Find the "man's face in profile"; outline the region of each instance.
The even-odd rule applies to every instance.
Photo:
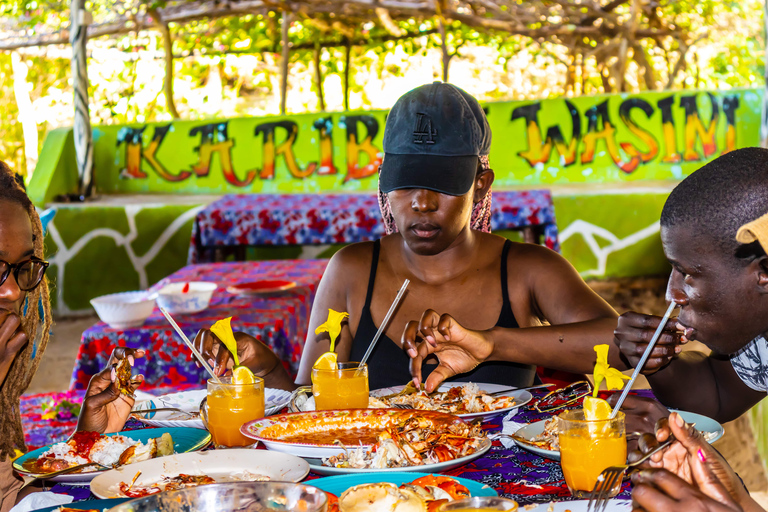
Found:
[[[750,266],[729,254],[709,236],[700,233],[696,226],[684,225],[661,227],[661,235],[664,252],[673,268],[669,278],[666,295],[667,301],[674,301],[680,305],[678,320],[684,327],[694,329],[689,338],[702,342],[716,353],[729,354],[736,352],[757,336],[768,330],[768,317],[765,313],[766,296],[760,293],[755,273]]]

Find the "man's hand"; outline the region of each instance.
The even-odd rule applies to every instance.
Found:
[[[678,413],[672,413],[669,417],[659,420],[655,436],[643,436],[638,443],[641,453],[630,453],[630,460],[635,460],[654,449],[669,438],[671,433],[677,441],[667,448],[653,455],[647,465],[651,467],[666,469],[688,483],[693,485],[710,497],[717,499],[721,488],[725,490],[731,499],[743,506],[747,503],[749,496],[741,481],[725,460],[703,437],[693,426],[687,424]]]
[[[659,469],[647,469],[634,474],[632,480],[635,486],[632,493],[633,503],[633,512],[677,512],[681,511],[690,512],[742,512],[742,507],[732,500],[725,489],[715,482],[711,488],[716,490],[716,497],[711,497],[668,471]],[[702,478],[712,479],[711,475],[701,474]]]
[[[120,347],[113,351],[105,369],[91,378],[86,393],[77,427],[77,431],[93,431],[101,433],[108,433],[121,431],[135,402],[133,397],[120,392],[115,382],[116,376],[114,366],[121,360],[127,357],[132,367],[136,358],[143,357],[146,351]],[[143,382],[143,376],[137,375],[132,383],[137,387]]]
[[[280,364],[280,360],[269,347],[251,336],[241,332],[235,332],[234,334],[237,345],[238,358],[241,365],[246,366],[257,376],[264,377]],[[217,376],[222,376],[232,369],[234,365],[234,359],[225,345],[208,329],[200,329],[193,342],[195,347],[211,366]]]
[[[439,315],[434,310],[426,309],[419,322],[411,321],[407,323],[402,336],[402,347],[411,359],[410,370],[415,386],[420,387],[422,362],[430,355],[434,354],[439,359],[439,364],[428,377],[425,386],[427,392],[432,392],[446,379],[455,375],[468,372],[487,359],[493,351],[494,344],[486,332],[468,330],[461,326],[454,318],[447,314]]]
[[[637,432],[655,434],[658,421],[669,416],[670,411],[658,401],[650,398],[635,396],[630,394],[626,398],[622,406],[621,411],[625,413],[625,424],[627,432]],[[621,394],[617,392],[612,395],[607,400],[611,406],[614,406]]]
[[[635,367],[646,349],[662,319],[661,317],[646,315],[634,312],[627,312],[620,316],[614,334],[614,342],[620,350],[622,355],[631,367]],[[643,369],[642,373],[646,375],[652,374],[667,365],[675,355],[679,354],[682,349],[681,344],[688,342],[687,338],[679,333],[675,319],[669,319]]]
[[[24,347],[28,341],[28,337],[21,326],[21,318],[13,312],[5,310],[0,310],[0,387],[3,384],[12,363],[18,354]]]

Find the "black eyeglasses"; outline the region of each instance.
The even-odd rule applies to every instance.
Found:
[[[22,291],[29,291],[33,290],[39,285],[43,278],[49,263],[38,259],[31,259],[13,264],[0,260],[0,287],[4,284],[9,275],[13,272],[17,284]]]

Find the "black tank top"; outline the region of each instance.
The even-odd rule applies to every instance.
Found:
[[[405,352],[386,335],[382,335],[369,358],[369,385],[371,390],[405,384],[412,379],[409,370],[409,358]],[[535,366],[508,362],[486,362],[479,365],[470,372],[448,379],[454,381],[500,384],[519,387],[532,385],[535,377]],[[362,309],[360,320],[353,342],[349,361],[360,361],[378,329],[371,316],[370,309],[380,250],[380,240],[374,242],[372,262],[365,303]],[[519,327],[512,310],[508,295],[507,280],[507,258],[511,243],[508,239],[503,246],[501,262],[501,288],[503,301],[500,314],[495,326],[509,328]],[[423,368],[423,380],[435,366],[426,364]]]

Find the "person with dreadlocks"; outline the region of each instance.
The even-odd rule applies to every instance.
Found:
[[[384,156],[379,175],[379,200],[387,235],[378,241],[351,244],[332,256],[318,288],[309,323],[310,334],[326,320],[329,309],[350,313],[335,348],[339,361],[360,361],[405,278],[411,284],[369,359],[369,384],[372,389],[410,382],[409,358],[402,350],[401,332],[408,321],[421,316],[426,308],[451,312],[458,320],[481,330],[497,326],[523,331],[548,333],[559,356],[539,349],[534,335],[525,345],[529,352],[515,362],[488,362],[468,371],[458,379],[523,386],[533,383],[536,365],[552,361],[554,369],[589,372],[595,357],[592,347],[596,338],[610,338],[617,316],[613,309],[587,286],[572,266],[558,254],[539,245],[513,243],[490,233],[491,186],[495,176],[489,165],[491,134],[485,114],[476,99],[453,85],[437,82],[414,89],[400,97],[387,116],[383,142]],[[329,336],[309,334],[294,383],[274,353],[248,335],[237,332],[239,359],[271,387],[290,389],[309,383],[312,366],[323,351],[329,350]],[[232,367],[232,358],[210,331],[201,329],[194,342],[221,375]],[[569,343],[565,347],[560,343],[567,334]],[[540,326],[545,319],[555,327]]]
[[[44,276],[48,263],[44,261],[43,234],[40,218],[25,191],[22,178],[11,171],[5,163],[0,162],[0,512],[5,512],[15,505],[23,480],[13,472],[11,461],[18,451],[25,451],[25,445],[20,414],[19,399],[28,386],[38,367],[48,342],[51,323],[49,289]],[[118,400],[119,395],[113,383],[111,366],[93,377],[87,391],[77,429],[104,432],[119,431],[124,425],[134,401],[128,396]],[[120,359],[144,356],[141,351],[117,349],[113,354],[110,363]]]

